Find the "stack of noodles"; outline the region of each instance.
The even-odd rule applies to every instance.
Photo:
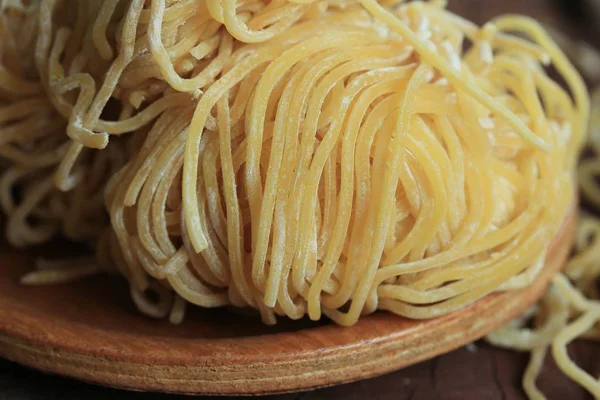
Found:
[[[0,0],[0,152],[3,171],[0,181],[0,202],[7,219],[6,236],[14,247],[39,245],[61,235],[90,247],[91,258],[38,261],[37,269],[22,278],[28,284],[65,282],[102,271],[118,272],[129,281],[133,300],[145,315],[181,322],[187,302],[203,307],[231,306],[256,308],[266,323],[273,324],[277,315],[297,319],[307,315],[315,321],[323,315],[345,326],[378,309],[417,319],[436,317],[471,304],[491,292],[526,287],[538,276],[548,249],[574,199],[574,174],[577,157],[585,142],[589,105],[584,83],[563,54],[534,21],[518,16],[501,17],[481,28],[445,10],[444,1],[354,0],[42,0]],[[489,337],[495,343],[534,351],[524,384],[531,398],[541,397],[534,383],[549,345],[563,371],[598,396],[600,384],[568,359],[564,345],[578,335],[597,337],[595,325],[600,316],[594,282],[598,274],[600,222],[587,216],[580,223],[576,255],[565,274],[558,277],[535,311]],[[547,76],[544,68],[551,65],[561,74],[568,91]],[[587,180],[593,198],[600,199],[592,179]],[[534,315],[534,330],[525,323]]]

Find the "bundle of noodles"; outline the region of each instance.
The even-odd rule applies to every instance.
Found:
[[[595,90],[592,99],[592,117],[590,121],[590,135],[586,144],[588,154],[579,165],[579,184],[585,203],[584,211],[580,214],[573,254],[563,273],[555,277],[550,288],[540,301],[522,316],[512,321],[507,325],[488,335],[488,342],[498,346],[531,352],[531,357],[523,378],[523,387],[530,399],[546,399],[535,383],[542,369],[549,349],[556,364],[567,376],[585,388],[596,398],[600,397],[600,386],[597,379],[570,360],[566,346],[576,338],[592,340],[600,340],[600,294],[598,284],[600,272],[600,189],[597,178],[600,173],[600,148],[599,144],[600,112],[600,88]],[[568,41],[564,44],[571,46],[570,50],[583,49],[576,44]],[[598,57],[597,52],[590,55]]]
[[[75,146],[67,134],[77,121],[70,124],[69,119],[81,105],[78,99],[85,96],[84,84],[94,85],[88,78],[94,72],[100,80],[102,72],[91,67],[95,64],[84,56],[80,39],[74,39],[67,27],[56,33],[56,39],[52,47],[47,30],[48,21],[43,21],[44,5],[38,3],[0,2],[0,29],[2,37],[0,44],[0,153],[4,164],[0,184],[0,203],[7,218],[6,237],[12,245],[20,247],[44,243],[59,235],[88,244],[94,249],[102,231],[107,231],[109,224],[104,210],[103,197],[107,179],[123,166],[127,158],[124,140],[115,140],[102,152],[92,152],[77,146],[74,151],[80,153],[77,161],[71,156]],[[30,283],[72,279],[98,272],[99,267],[92,257],[64,262],[47,262],[39,260],[40,271],[25,277],[24,281]],[[73,24],[78,18],[63,12],[64,25]],[[69,76],[65,77],[65,68],[69,71]],[[75,92],[80,87],[81,97]]]
[[[108,208],[135,298],[142,299],[150,275],[187,301],[204,307],[228,305],[257,308],[266,323],[273,323],[276,316],[320,318],[322,313],[344,326],[355,323],[360,315],[383,309],[412,318],[430,318],[464,307],[491,292],[527,286],[542,268],[548,244],[552,241],[573,199],[572,169],[586,122],[588,107],[584,86],[568,62],[533,21],[503,17],[481,29],[446,12],[439,4],[414,2],[399,6],[393,15],[372,1],[348,2],[342,10],[320,7],[315,15],[308,14],[274,37],[260,42],[228,25],[219,32],[221,42],[235,41],[217,79],[194,94],[198,99],[193,106],[163,112],[125,168],[108,184]],[[192,92],[199,89],[173,72],[159,29],[166,13],[161,2],[153,1],[150,9],[149,50],[171,88]],[[543,64],[551,61],[563,75],[577,101],[544,74]],[[518,29],[531,36],[532,43],[504,33]],[[466,40],[474,43],[468,51],[463,48]]]
[[[0,183],[1,203],[7,218],[6,236],[12,245],[21,246],[43,243],[60,232],[74,240],[96,240],[97,231],[107,224],[103,212],[103,193],[106,180],[102,175],[111,174],[123,165],[124,161],[117,141],[104,153],[85,154],[75,169],[71,184],[74,189],[67,194],[59,191],[54,182],[54,172],[64,159],[70,145],[69,137],[65,134],[68,121],[52,103],[60,104],[65,114],[70,114],[71,98],[51,95],[62,90],[61,85],[67,86],[72,83],[65,82],[50,76],[56,57],[47,60],[35,51],[39,49],[38,32],[38,3],[27,5],[5,2],[0,5],[0,28],[2,33],[0,79],[0,151],[5,167]]]
[[[19,98],[39,98],[46,108],[30,107],[22,121],[8,120],[5,128],[22,132],[21,124],[42,121],[54,162],[30,171],[29,180],[19,179],[22,164],[11,159],[6,188],[19,187],[37,201],[30,204],[6,190],[5,209],[22,207],[23,239],[33,222],[28,216],[49,216],[51,229],[36,241],[48,239],[60,226],[69,237],[95,239],[101,265],[114,264],[131,283],[133,300],[149,316],[182,315],[183,300],[205,307],[229,305],[259,309],[265,322],[274,323],[275,314],[319,319],[322,313],[344,326],[354,324],[360,315],[382,309],[413,318],[428,318],[458,309],[495,290],[523,287],[533,280],[573,198],[572,171],[587,116],[587,100],[582,83],[564,57],[536,24],[523,18],[505,17],[480,28],[445,11],[441,2],[385,2],[386,8],[374,1],[151,1],[95,1],[46,1],[17,6],[9,2],[3,12],[5,31],[17,37],[27,20],[32,43],[18,55],[3,50],[3,65],[32,88]],[[99,194],[103,188],[111,225],[100,241],[101,221],[87,235],[78,231],[87,226],[76,222],[99,217]],[[549,61],[563,74],[576,102],[543,72]],[[48,271],[27,276],[30,282],[53,281]],[[148,289],[161,293],[159,304],[147,300]],[[531,38],[530,42],[505,33],[520,30]],[[30,151],[49,153],[34,141]],[[124,158],[125,167],[113,174]]]

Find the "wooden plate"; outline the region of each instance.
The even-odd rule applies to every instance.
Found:
[[[226,310],[193,310],[183,325],[174,327],[167,322],[148,319],[137,313],[128,297],[127,285],[120,278],[96,277],[73,284],[48,287],[23,287],[17,284],[18,278],[32,263],[32,258],[23,252],[7,251],[0,255],[0,356],[38,369],[104,385],[130,389],[195,394],[264,394],[311,389],[375,376],[413,364],[459,347],[478,338],[522,312],[542,294],[552,277],[564,264],[572,243],[576,214],[572,211],[552,246],[545,268],[533,286],[525,290],[490,295],[468,308],[434,320],[413,321],[381,312],[365,318],[352,328],[343,328],[327,323],[281,321],[276,327],[265,327],[256,318],[231,313]]]

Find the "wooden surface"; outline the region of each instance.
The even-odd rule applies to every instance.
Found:
[[[484,343],[478,343],[473,347],[460,349],[446,355],[412,366],[400,371],[372,379],[310,392],[272,396],[265,396],[264,400],[477,400],[518,400],[525,399],[519,384],[527,359],[526,355],[492,348]],[[129,392],[99,387],[30,370],[7,361],[0,361],[0,400],[167,400],[210,400],[210,397],[196,397]],[[541,387],[551,400],[586,400],[592,398],[557,371],[552,364],[548,362],[539,381]],[[597,377],[600,372],[598,360],[599,348],[589,343],[579,342],[570,348],[571,355],[579,364]],[[232,397],[227,399],[234,400],[246,398]]]
[[[366,381],[305,393],[266,397],[274,400],[299,399],[306,400],[329,399],[452,399],[524,399],[519,382],[527,355],[494,349],[480,342],[474,345],[388,375]],[[0,399],[20,400],[47,399],[104,399],[112,397],[125,400],[184,399],[189,397],[134,393],[102,388],[35,372],[3,360],[0,364]],[[450,0],[451,6],[460,9],[462,14],[479,21],[497,14],[499,9],[503,11],[524,12],[557,26],[565,24],[547,5],[547,1],[537,0],[524,1],[460,0]],[[550,361],[546,366],[540,380],[541,386],[550,399],[586,399],[585,392],[571,383],[556,370]],[[600,371],[600,364],[596,360],[600,350],[595,344],[579,342],[570,347],[570,352],[576,361],[596,376]]]
[[[442,354],[475,340],[523,312],[541,296],[552,278],[563,266],[571,248],[575,225],[575,206],[549,250],[544,268],[534,283],[526,289],[490,295],[470,306],[439,318],[416,321],[381,312],[362,318],[353,328],[344,328],[328,322],[283,321],[275,327],[264,326],[257,316],[232,316],[231,311],[192,309],[181,326],[174,326],[165,321],[155,321],[141,315],[133,309],[123,280],[115,277],[96,277],[64,285],[37,287],[24,287],[18,284],[19,276],[34,263],[30,254],[10,250],[0,253],[0,354],[8,359],[46,371],[114,387],[189,394],[269,394],[313,389],[377,376]]]

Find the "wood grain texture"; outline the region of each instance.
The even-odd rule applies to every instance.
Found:
[[[353,328],[343,328],[330,323],[315,324],[307,321],[286,322],[274,329],[262,325],[256,317],[232,317],[227,310],[197,310],[180,326],[149,320],[125,305],[130,304],[127,291],[119,280],[94,278],[67,285],[25,288],[17,283],[21,273],[33,263],[30,255],[9,250],[0,255],[3,272],[0,276],[0,355],[14,361],[43,370],[105,385],[131,389],[192,394],[267,394],[312,389],[377,376],[434,357],[477,339],[522,312],[542,294],[554,274],[563,266],[571,246],[575,222],[572,211],[550,249],[545,268],[533,285],[527,289],[490,295],[471,306],[439,318],[422,321],[414,321],[382,312],[363,318]]]
[[[526,400],[520,382],[528,355],[522,353],[502,350],[479,342],[468,348],[463,347],[447,354],[380,377],[303,393],[266,396],[261,400],[464,400],[468,399],[487,400]],[[214,400],[210,397],[196,397],[124,391],[91,385],[74,380],[41,373],[7,361],[0,361],[0,400],[104,400],[108,399],[131,400]],[[548,358],[538,383],[549,400],[592,400],[591,396],[561,373]],[[598,346],[590,342],[578,341],[569,347],[569,352],[574,361],[596,376],[600,373],[600,365],[597,361]],[[223,400],[252,399],[243,397],[222,397]]]

